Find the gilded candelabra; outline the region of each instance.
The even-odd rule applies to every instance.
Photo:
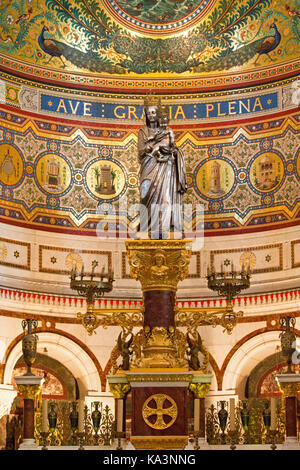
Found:
[[[78,315],[81,320],[83,325],[90,335],[95,330],[97,323],[97,318],[93,310],[93,304],[94,300],[113,290],[113,271],[109,269],[107,273],[105,273],[104,267],[100,274],[100,280],[95,280],[95,270],[96,264],[93,264],[92,271],[89,279],[84,278],[84,265],[82,267],[79,279],[77,279],[77,273],[75,268],[72,269],[70,279],[70,288],[77,291],[78,294],[85,297],[87,302],[87,309],[86,313],[82,315]]]
[[[208,284],[208,288],[214,291],[217,291],[219,296],[225,296],[227,301],[227,310],[229,317],[233,314],[233,305],[232,301],[235,296],[241,292],[241,291],[250,287],[250,267],[246,270],[243,263],[241,273],[234,270],[233,264],[231,264],[231,270],[225,273],[221,264],[221,272],[215,272],[214,266],[212,269],[208,268],[207,275]],[[230,317],[228,320],[230,321]]]
[[[100,274],[100,280],[94,280],[95,276],[95,270],[96,264],[94,264],[91,271],[90,279],[84,279],[84,266],[82,266],[81,274],[79,279],[77,279],[77,273],[75,268],[72,269],[70,279],[71,279],[70,288],[77,291],[79,295],[86,297],[87,303],[90,304],[96,299],[111,291],[113,287],[113,282],[114,282],[112,269],[105,273],[103,268]]]

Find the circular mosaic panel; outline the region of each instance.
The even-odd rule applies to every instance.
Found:
[[[125,186],[126,181],[124,172],[120,165],[108,159],[96,160],[88,167],[86,174],[86,182],[87,188],[92,195],[100,199],[109,200],[117,198],[122,192]]]
[[[284,165],[282,160],[278,154],[274,152],[265,152],[256,157],[252,163],[250,167],[249,175],[249,179],[252,186],[256,191],[266,192],[275,190],[280,184],[283,178],[284,174]]]
[[[215,159],[213,160],[209,160],[200,166],[197,172],[196,177],[196,188],[201,194],[203,196],[208,199],[212,199],[223,198],[229,193],[233,186],[235,182],[235,177],[234,170],[230,164],[226,161],[222,159]]]
[[[49,154],[44,155],[40,157],[36,165],[36,179],[39,185],[42,189],[48,193],[55,194],[60,194],[65,192],[69,187],[72,181],[72,174],[71,169],[68,163],[60,156],[56,154]]]
[[[21,155],[13,145],[7,144],[2,144],[0,147],[0,182],[7,186],[14,186],[18,184],[21,180],[23,176],[24,164]]]
[[[104,0],[104,4],[115,19],[131,29],[137,30],[150,33],[156,33],[165,34],[180,30],[189,27],[197,21],[207,13],[215,2],[215,0],[133,0],[129,1],[126,0]]]

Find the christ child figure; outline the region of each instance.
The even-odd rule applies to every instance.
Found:
[[[173,152],[175,149],[175,140],[174,133],[169,126],[169,113],[167,107],[162,106],[158,108],[158,119],[159,127],[157,132],[154,137],[155,143],[152,150],[151,155],[155,157],[158,162],[165,162],[170,159],[174,160]]]

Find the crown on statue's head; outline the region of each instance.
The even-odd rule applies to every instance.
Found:
[[[154,106],[160,106],[161,102],[161,99],[157,96],[153,94],[149,94],[145,96],[144,101],[144,105],[145,107]]]

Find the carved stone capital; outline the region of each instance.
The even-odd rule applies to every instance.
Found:
[[[211,384],[209,383],[201,383],[197,382],[199,383],[191,383],[189,387],[189,388],[193,393],[195,398],[205,398],[210,389]]]
[[[298,383],[281,383],[283,382],[279,383],[279,387],[285,398],[290,397],[297,397],[297,395],[300,390],[300,382]]]
[[[188,275],[188,267],[192,253],[189,240],[127,240],[126,244],[131,276],[141,283],[143,292],[154,290],[169,290],[176,292],[179,281],[185,279]]]
[[[115,399],[123,399],[129,391],[131,387],[128,383],[109,383],[109,388]]]
[[[41,385],[37,384],[36,385],[30,384],[23,385],[19,384],[18,387],[19,392],[22,394],[24,400],[25,399],[30,399],[34,400],[36,396],[40,393],[41,389]]]

